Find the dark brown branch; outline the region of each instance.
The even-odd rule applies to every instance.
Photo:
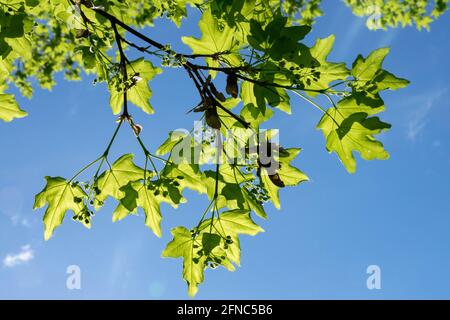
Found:
[[[183,66],[189,75],[189,76],[193,81],[198,91],[200,96],[201,96],[202,100],[204,100],[204,95],[201,86],[198,82],[191,70],[187,65],[183,65]]]
[[[321,93],[323,94],[328,89],[306,89],[296,85],[292,86],[288,85],[283,85],[266,81],[250,78],[238,72],[244,72],[253,71],[257,72],[261,70],[247,66],[231,67],[213,67],[195,64],[188,61],[181,62],[183,59],[208,58],[218,59],[220,55],[227,54],[230,52],[226,51],[213,54],[183,54],[174,52],[166,46],[146,36],[118,19],[114,16],[106,12],[102,8],[90,8],[110,21],[115,31],[120,53],[122,58],[127,61],[120,44],[121,40],[140,51],[151,54],[155,54],[147,49],[149,47],[141,47],[131,42],[126,40],[120,36],[117,31],[116,25],[118,25],[138,38],[152,46],[166,53],[174,53],[176,57],[181,63],[194,83],[203,101],[205,94],[213,101],[215,105],[231,116],[246,128],[248,128],[250,124],[226,108],[219,102],[205,85],[201,76],[198,70],[212,70],[222,72],[227,74],[234,73],[237,78],[265,87],[272,87],[281,88],[289,90],[298,90]],[[127,109],[125,107],[124,114]]]
[[[191,68],[192,72],[196,75],[200,82],[205,92],[214,104],[232,117],[242,125],[245,127],[243,128],[249,128],[250,124],[234,113],[222,105],[214,96],[210,91],[208,87],[203,80],[199,72],[196,68]]]
[[[323,93],[328,89],[311,89],[303,88],[300,86],[295,86],[297,85],[291,86],[287,85],[283,85],[271,82],[258,80],[256,79],[249,78],[241,74],[236,73],[237,78],[241,79],[241,80],[253,83],[264,87],[268,86],[286,89],[289,90],[300,90],[310,92]]]
[[[247,71],[251,69],[247,66],[231,67],[214,67],[202,65],[194,64],[190,62],[185,62],[192,68],[193,68],[201,70],[210,70],[217,71],[225,73],[229,73],[232,72],[234,73],[238,71]],[[258,71],[258,69],[256,69],[252,68],[251,70],[254,71]]]
[[[156,48],[161,50],[167,52],[167,48],[162,44],[149,38],[121,21],[114,16],[106,12],[102,9],[98,8],[90,8],[110,21],[110,22],[120,26],[121,27],[135,36],[148,43]]]
[[[226,73],[231,72],[235,72],[237,77],[242,80],[263,86],[269,86],[292,90],[299,90],[311,92],[323,93],[327,91],[327,89],[307,89],[296,86],[292,86],[282,85],[265,81],[262,81],[250,78],[236,72],[237,71],[246,71],[250,70],[248,66],[232,67],[213,67],[194,64],[189,62],[184,62],[190,66],[192,70],[198,69],[203,70],[212,70]],[[152,46],[167,53],[171,51],[166,46],[144,35],[121,21],[112,15],[99,8],[90,8],[110,21],[120,26],[135,36],[146,42]],[[204,57],[217,58],[221,55],[228,54],[230,51],[225,51],[213,54],[187,54],[175,53],[175,57],[181,60],[183,58],[195,58]],[[136,45],[132,45],[138,50],[152,54],[152,53],[147,50],[149,48],[140,47]],[[258,69],[250,69],[253,71],[258,71]]]
[[[222,55],[230,54],[230,52],[231,51],[228,50],[224,51],[212,54],[183,54],[181,55],[185,58],[197,59],[195,58],[208,58],[217,59]]]

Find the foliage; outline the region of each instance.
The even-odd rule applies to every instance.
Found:
[[[408,82],[383,69],[382,63],[389,51],[386,47],[375,50],[366,57],[358,55],[351,67],[328,59],[334,44],[334,36],[318,39],[311,47],[302,42],[309,34],[314,19],[322,14],[319,0],[285,0],[206,1],[194,0],[147,1],[97,0],[1,0],[0,5],[0,119],[7,121],[25,116],[12,95],[5,92],[10,84],[15,85],[25,97],[32,97],[34,80],[42,88],[50,89],[55,85],[54,74],[62,71],[69,80],[80,80],[83,72],[93,75],[96,82],[106,82],[110,95],[109,103],[113,113],[119,115],[116,128],[104,152],[69,179],[58,177],[46,177],[46,187],[36,196],[34,208],[47,207],[44,215],[45,239],[49,239],[68,213],[72,212],[73,219],[90,228],[95,213],[111,198],[117,202],[112,221],[117,221],[137,213],[140,207],[145,215],[145,224],[157,237],[162,236],[160,203],[168,203],[175,208],[186,201],[183,195],[185,189],[191,189],[208,198],[208,204],[192,227],[179,226],[172,230],[173,239],[163,252],[163,257],[183,258],[183,277],[188,284],[189,294],[194,295],[203,279],[204,269],[222,266],[232,272],[240,262],[240,235],[257,235],[261,230],[252,214],[267,220],[266,205],[270,201],[276,208],[280,208],[279,190],[308,180],[307,176],[295,166],[300,148],[283,148],[276,140],[276,132],[259,129],[277,112],[291,113],[291,100],[295,97],[318,109],[322,116],[317,126],[324,134],[327,151],[336,153],[348,172],[354,172],[356,167],[355,152],[366,160],[387,158],[388,154],[375,136],[391,127],[377,117],[385,108],[380,92],[388,89],[395,90],[406,86]],[[193,129],[194,135],[184,132],[171,132],[155,153],[150,152],[140,137],[141,127],[131,117],[132,105],[151,115],[156,109],[150,103],[152,92],[148,82],[163,72],[163,68],[177,68],[184,73],[198,93],[200,102],[191,110],[199,115],[203,126]],[[201,38],[183,37],[182,41],[191,49],[191,53],[174,52],[170,45],[151,39],[137,29],[152,26],[155,19],[166,17],[179,26],[188,13],[188,6],[196,8],[202,13],[199,23]],[[374,1],[382,10],[383,27],[416,23],[418,28],[427,27],[430,20],[421,1]],[[108,153],[123,125],[130,125],[146,159],[141,168],[135,163],[133,155],[125,154],[111,164]],[[346,1],[357,15],[365,15],[363,7],[368,1]],[[431,16],[437,17],[446,10],[447,1],[437,1]],[[142,58],[130,61],[126,54],[132,50],[142,53]],[[93,171],[90,181],[78,181],[79,175]],[[222,90],[215,84],[219,78],[226,79],[226,87]],[[320,96],[328,100],[328,108],[318,103]],[[137,39],[146,43],[145,47],[136,44]],[[159,171],[155,161],[161,162],[163,167]],[[233,134],[224,139],[227,130]]]
[[[429,31],[431,22],[441,16],[448,8],[448,0],[404,0],[400,1],[396,0],[374,0],[370,1],[352,0],[345,0],[346,4],[351,7],[353,13],[359,16],[368,17],[366,24],[369,29],[393,27],[400,25],[403,27],[415,24],[418,30],[424,28]]]

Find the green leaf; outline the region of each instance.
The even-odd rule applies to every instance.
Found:
[[[276,171],[276,173],[285,186],[296,186],[302,182],[310,180],[302,171],[295,167],[291,165],[291,162],[297,157],[301,150],[297,148],[289,148],[284,151],[289,155],[282,157],[281,156],[275,160],[279,161],[279,167]],[[272,202],[277,209],[280,209],[281,206],[279,196],[279,187],[272,182],[266,169],[260,171],[261,182],[266,190]]]
[[[157,150],[156,153],[158,155],[164,155],[170,152],[171,152],[175,145],[176,145],[180,142],[186,137],[188,136],[188,133],[183,131],[173,131],[169,133],[169,136]]]
[[[234,267],[230,260],[239,265],[240,261],[240,246],[238,236],[240,234],[255,235],[260,232],[264,231],[261,227],[254,223],[247,210],[233,210],[221,213],[215,220],[207,219],[199,226],[198,230],[205,230],[198,234],[192,233],[184,227],[177,227],[172,230],[173,240],[169,242],[162,254],[162,257],[183,258],[183,277],[188,285],[188,291],[189,295],[193,296],[197,293],[199,284],[203,282],[204,278],[204,270],[208,261],[222,265],[229,270],[233,271]],[[225,240],[229,242],[225,250],[220,244],[225,244]]]
[[[20,37],[18,38],[5,38],[5,42],[11,47],[13,51],[17,56],[22,57],[26,59],[32,59],[32,45],[30,41],[30,40],[25,37]]]
[[[280,162],[280,167],[277,172],[282,180],[286,186],[296,186],[302,182],[310,180],[302,171],[295,167],[290,164],[298,155],[302,149],[296,148],[290,148],[285,150],[286,153],[288,153],[288,156],[278,158]]]
[[[136,214],[138,207],[142,208],[145,214],[145,225],[151,229],[157,237],[162,237],[161,223],[162,217],[160,210],[161,199],[158,199],[152,191],[148,189],[146,185],[139,181],[136,181],[121,189],[125,191],[125,196],[121,200],[119,204],[116,208],[113,214],[113,221],[117,221],[123,219],[131,213]],[[130,192],[126,192],[127,188],[131,188]],[[131,204],[128,207],[127,204]]]
[[[273,114],[273,111],[267,107],[264,97],[258,97],[255,93],[255,84],[246,81],[242,83],[241,90],[241,98],[243,102],[244,106],[241,111],[241,117],[247,121],[251,123],[252,127],[256,127],[263,122],[264,122],[271,118]]]
[[[217,228],[222,235],[235,235],[244,234],[253,236],[261,232],[264,232],[264,230],[252,220],[248,211],[236,209],[236,210],[223,211],[217,219],[213,224],[213,227]],[[207,225],[208,221],[203,224]]]
[[[310,72],[311,74],[318,73],[318,79],[313,81],[308,85],[304,88],[316,90],[321,90],[329,88],[330,84],[335,81],[346,79],[349,74],[349,71],[344,63],[336,63],[328,62],[327,59],[328,55],[330,54],[334,44],[335,36],[331,34],[329,37],[322,39],[318,39],[315,44],[310,50],[311,56],[320,64],[316,67],[311,69]],[[314,96],[315,94],[311,92],[308,92],[309,94]],[[305,70],[302,72],[306,72]]]
[[[265,170],[264,169],[261,173],[261,181],[262,185],[266,188],[267,193],[276,209],[280,209],[281,207],[279,196],[279,187],[278,187],[274,184],[273,184]]]
[[[249,209],[256,213],[258,216],[264,219],[267,219],[268,217],[261,203],[257,200],[253,194],[249,192],[246,188],[242,189],[245,200],[249,207]]]
[[[424,29],[429,30],[429,24],[445,12],[448,8],[448,0],[444,0],[428,1],[424,0],[404,1],[378,1],[374,2],[355,0],[345,0],[346,5],[350,7],[355,15],[363,17],[367,17],[366,22],[366,27],[373,30],[382,29],[386,30],[388,26],[394,28],[398,26],[405,27],[415,24],[418,30]]]
[[[20,109],[20,108],[15,100],[14,95],[10,94],[0,94],[0,119],[1,119],[6,122],[10,122],[11,121],[15,118],[22,118],[28,115],[26,112]]]
[[[253,221],[248,210],[235,209],[235,210],[224,211],[217,217],[214,220],[210,219],[206,220],[200,225],[199,230],[212,230],[212,232],[218,235],[223,239],[229,237],[232,241],[232,243],[228,244],[228,249],[225,250],[225,253],[228,258],[238,266],[240,265],[240,244],[238,236],[242,234],[254,236],[259,233],[265,231]]]
[[[212,15],[210,10],[206,10],[203,14],[199,22],[199,26],[203,36],[199,39],[191,37],[183,37],[182,41],[191,48],[194,54],[198,54],[213,55],[218,53],[231,52],[228,54],[223,54],[215,58],[205,58],[209,67],[220,67],[220,61],[223,61],[232,66],[239,66],[241,62],[238,52],[240,46],[236,38],[234,30],[224,21],[219,21]],[[210,71],[210,74],[214,77],[218,73],[214,71]]]
[[[254,178],[252,174],[248,173],[238,172],[240,171],[239,167],[236,166],[228,163],[224,163],[219,166],[219,171],[221,178],[221,180],[227,183],[233,183],[240,184],[244,182],[253,180]]]
[[[370,160],[377,159],[381,160],[388,159],[389,155],[385,150],[381,142],[375,140],[374,135],[390,128],[389,124],[380,121],[378,117],[368,117],[368,115],[380,112],[384,107],[383,105],[373,108],[358,101],[354,96],[350,96],[340,101],[335,108],[330,108],[320,121],[317,127],[322,130],[327,141],[326,147],[329,152],[336,152],[343,164],[350,173],[356,172],[356,162],[353,153],[355,151],[359,152],[362,158],[366,160]]]
[[[217,186],[217,191],[218,195],[216,200],[215,205],[218,209],[226,207],[233,209],[241,209],[245,202],[242,192],[240,184],[225,181],[221,174],[219,174]],[[203,173],[205,174],[204,183],[206,185],[208,198],[212,200],[214,198],[216,187],[216,175],[215,171],[208,170]]]
[[[263,28],[260,22],[253,20],[250,23],[250,30],[251,34],[248,36],[248,40],[252,47],[263,52],[272,59],[278,61],[292,52],[298,50],[298,41],[302,40],[310,31],[312,27],[306,26],[287,26],[287,18],[278,13],[277,13],[267,25]]]
[[[355,80],[351,85],[353,90],[352,94],[339,101],[335,107],[328,109],[316,127],[322,130],[327,142],[326,147],[328,151],[336,153],[348,172],[352,173],[356,172],[356,163],[353,151],[360,153],[361,157],[366,160],[377,159],[381,160],[388,159],[389,155],[384,148],[381,142],[375,140],[374,136],[390,128],[390,124],[384,123],[377,117],[369,117],[384,110],[384,104],[379,95],[380,91],[388,89],[395,90],[406,86],[409,82],[404,79],[398,78],[382,68],[382,64],[389,51],[388,47],[374,50],[366,59],[359,55],[353,64],[351,72]]]
[[[224,133],[225,134],[228,129],[235,127],[242,128],[242,124],[232,117],[225,111],[221,108],[217,108],[217,113],[220,118],[220,121],[223,125],[221,129],[222,133]],[[232,110],[234,108],[239,104],[241,100],[238,98],[229,98],[225,100],[227,101],[221,102],[221,103],[224,108],[228,110]]]
[[[177,227],[171,230],[174,239],[167,245],[162,254],[163,257],[169,257],[176,258],[183,257],[183,277],[188,285],[188,292],[190,296],[194,296],[198,291],[198,284],[202,283],[204,279],[204,272],[206,256],[202,256],[197,259],[195,254],[194,245],[198,246],[202,245],[201,239],[194,239],[190,231],[183,227]]]
[[[160,227],[162,217],[161,215],[159,202],[151,191],[147,189],[147,187],[141,184],[137,190],[139,195],[137,203],[139,207],[141,207],[145,213],[145,225],[153,231],[156,236],[161,237],[162,233],[161,226]],[[137,188],[137,182],[134,187]]]
[[[127,66],[127,69],[129,81],[126,85],[128,87],[127,92],[127,99],[146,113],[153,115],[154,111],[149,101],[152,95],[152,92],[149,86],[148,82],[163,71],[160,68],[154,67],[152,63],[149,61],[144,60],[144,58],[140,58],[131,62],[131,66]],[[123,84],[117,83],[117,78],[115,83],[110,83],[109,88],[111,94],[110,99],[111,108],[114,114],[118,114],[121,112],[123,104]]]
[[[121,199],[120,200],[120,204],[130,212],[134,211],[137,207],[137,200],[139,196],[138,192],[133,187],[133,186],[132,182],[130,182],[124,186],[123,186],[119,189],[126,195]],[[113,218],[113,222],[114,221],[118,220]]]
[[[168,163],[161,172],[161,176],[166,177],[173,178],[177,178],[180,185],[180,190],[187,188],[196,191],[201,194],[206,193],[206,187],[203,181],[204,177],[197,164],[190,164],[184,163],[178,164],[172,163]]]
[[[222,239],[219,235],[212,233],[203,233],[202,236],[202,246],[205,253],[204,254],[209,256],[214,249],[219,245]]]
[[[43,208],[48,202],[48,205],[43,218],[45,228],[44,237],[46,241],[51,237],[54,231],[62,222],[67,211],[72,211],[77,214],[86,208],[83,202],[76,201],[76,198],[85,199],[86,195],[82,188],[77,185],[72,185],[72,183],[60,177],[47,177],[45,178],[47,183],[45,187],[35,198],[34,209]],[[84,224],[89,228],[91,224]]]
[[[354,62],[351,72],[356,81],[354,88],[359,91],[367,91],[372,94],[376,94],[380,91],[388,89],[394,90],[405,87],[409,84],[409,80],[398,78],[392,74],[382,69],[382,64],[386,56],[389,52],[389,48],[382,48],[375,50],[366,58],[363,58],[360,54]]]
[[[130,183],[144,178],[144,170],[133,163],[134,156],[131,154],[125,154],[114,162],[110,169],[101,174],[95,183],[96,187],[99,189],[100,193],[96,194],[95,198],[97,210],[101,203],[102,203],[110,196],[119,201],[125,197],[125,192],[121,188],[129,184]],[[151,177],[153,173],[147,172],[147,176]]]

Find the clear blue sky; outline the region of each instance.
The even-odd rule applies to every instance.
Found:
[[[388,108],[381,118],[393,124],[393,129],[381,138],[391,155],[388,161],[359,162],[356,175],[348,175],[335,156],[326,153],[322,134],[314,128],[321,115],[301,100],[293,99],[293,116],[278,114],[270,124],[271,128],[281,128],[280,139],[285,146],[301,146],[303,151],[296,164],[311,177],[311,181],[298,187],[282,190],[282,211],[268,207],[269,221],[259,221],[266,231],[258,237],[242,237],[242,266],[233,273],[223,270],[206,271],[206,282],[200,286],[199,299],[214,298],[370,298],[450,298],[450,204],[448,200],[450,177],[450,132],[449,41],[450,13],[433,23],[431,32],[419,32],[412,28],[373,32],[367,30],[362,19],[355,17],[342,3],[325,1],[326,16],[318,21],[308,41],[334,33],[337,37],[331,60],[351,63],[358,53],[366,54],[380,46],[390,46],[392,50],[385,63],[386,69],[412,82],[406,89],[382,94]],[[104,85],[92,86],[89,77],[81,82],[66,82],[59,77],[59,82],[52,92],[37,90],[33,100],[19,99],[31,116],[8,124],[0,123],[0,298],[138,298],[187,298],[186,286],[181,277],[181,260],[160,258],[161,252],[171,238],[169,230],[175,226],[192,224],[207,200],[192,193],[187,194],[189,202],[176,210],[164,205],[163,238],[158,240],[144,225],[142,217],[130,217],[119,223],[111,223],[112,200],[95,217],[92,230],[87,230],[67,217],[50,241],[43,241],[42,210],[32,212],[34,195],[42,189],[45,175],[70,177],[79,168],[99,155],[114,129],[114,119],[108,105],[108,94]],[[154,94],[152,102],[157,114],[149,117],[133,108],[134,117],[144,126],[142,137],[154,151],[165,138],[169,130],[192,127],[194,115],[185,115],[186,110],[198,101],[190,81],[178,70],[166,70],[151,83]],[[179,43],[176,47],[188,51],[180,42],[180,36],[199,32],[195,18],[178,29],[169,23],[159,21],[155,28],[145,31],[162,42]],[[113,149],[113,157],[134,151],[142,159],[132,134],[124,129]],[[82,273],[82,290],[66,290],[66,267],[73,264],[79,265]],[[382,274],[381,290],[368,290],[366,268],[373,264],[380,266]],[[8,267],[3,261],[8,256],[12,257],[22,251],[24,263]]]

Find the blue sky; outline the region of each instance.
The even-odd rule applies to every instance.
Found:
[[[450,70],[448,31],[450,26],[450,14],[446,14],[432,25],[431,32],[419,32],[412,28],[373,32],[366,30],[363,19],[355,17],[342,3],[327,1],[324,6],[326,16],[318,21],[306,42],[335,33],[335,48],[330,57],[334,61],[352,62],[358,53],[367,54],[378,47],[391,46],[391,52],[385,63],[386,69],[412,82],[406,89],[382,94],[388,108],[381,118],[393,124],[393,128],[381,138],[392,157],[387,161],[358,162],[357,174],[349,175],[334,155],[326,153],[322,134],[314,128],[321,115],[298,98],[292,100],[293,116],[277,114],[270,123],[271,128],[281,128],[280,137],[282,144],[289,147],[299,146],[304,149],[296,163],[312,180],[300,186],[282,190],[282,211],[268,207],[269,221],[258,220],[266,232],[255,237],[242,237],[242,266],[233,273],[220,269],[206,272],[206,282],[200,286],[199,299],[233,298],[308,299],[450,298],[450,205],[448,199],[450,175],[449,157],[450,115],[448,74]],[[88,230],[67,218],[50,241],[43,241],[42,210],[32,212],[34,195],[42,189],[45,175],[71,177],[76,170],[97,157],[103,150],[114,128],[114,119],[108,105],[108,93],[104,85],[93,86],[89,77],[81,82],[64,82],[61,76],[52,92],[37,90],[32,101],[19,98],[30,117],[8,123],[0,123],[0,298],[51,298],[72,299],[107,298],[164,299],[187,298],[186,286],[181,277],[181,260],[160,258],[161,252],[171,238],[169,229],[178,225],[192,225],[202,208],[207,205],[206,199],[187,192],[189,202],[176,210],[164,205],[163,238],[158,240],[144,225],[142,216],[129,218],[117,223],[110,222],[114,205],[112,200],[96,215],[92,229]],[[184,73],[176,70],[166,70],[151,83],[154,94],[152,102],[157,114],[148,116],[133,108],[134,118],[145,127],[141,136],[154,151],[172,129],[192,127],[195,115],[184,113],[197,102],[196,92]],[[178,29],[168,22],[158,22],[155,28],[146,30],[149,35],[163,42],[177,43],[176,49],[188,50],[179,40],[182,35],[199,34],[195,17]],[[113,148],[113,158],[128,152],[136,153],[138,161],[143,159],[131,133],[124,129]],[[381,269],[381,290],[367,290],[366,267],[377,264]],[[68,290],[66,269],[70,264],[81,267],[81,290]]]

